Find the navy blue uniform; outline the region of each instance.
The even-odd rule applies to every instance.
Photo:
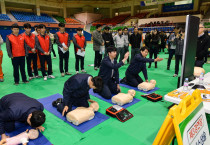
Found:
[[[62,112],[65,106],[68,106],[69,108],[68,112],[72,110],[72,105],[79,107],[89,107],[88,100],[89,98],[90,100],[89,92],[90,88],[88,82],[88,78],[93,76],[87,74],[77,74],[71,77],[65,82],[63,92],[63,103],[59,105],[58,106],[58,111],[61,112]]]
[[[118,68],[119,68],[125,64],[122,61],[118,63],[117,62],[115,59],[113,63],[112,63],[110,58],[108,57],[110,56],[106,56],[102,61],[100,69],[98,76],[100,76],[102,79],[104,84],[103,87],[102,91],[98,93],[101,95],[101,96],[107,99],[110,99],[112,96],[112,94],[116,94],[120,92],[117,89],[117,84],[119,84],[119,75]]]
[[[143,57],[141,53],[140,54],[136,54],[130,65],[128,67],[126,71],[126,83],[131,86],[135,87],[139,86],[137,85],[143,82],[143,81],[139,75],[140,72],[144,72],[143,73],[146,81],[148,79],[146,66],[146,62],[154,62],[154,59],[146,58]]]
[[[15,93],[4,96],[0,100],[0,134],[4,134],[6,132],[10,132],[14,130],[15,128],[15,121],[20,122],[27,123],[27,121],[28,115],[35,111],[43,111],[44,109],[43,105],[35,99],[29,97],[21,93]]]

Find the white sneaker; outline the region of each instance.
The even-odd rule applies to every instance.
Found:
[[[53,75],[49,75],[48,78],[50,78],[54,79],[55,77]]]
[[[31,80],[35,78],[36,77],[29,77],[29,80]]]
[[[80,71],[83,73],[87,73],[86,72],[84,69]]]
[[[179,75],[175,74],[174,73],[173,77],[177,77]]]
[[[56,57],[53,57],[53,59],[56,59]]]
[[[66,75],[63,73],[61,73],[61,76],[64,77]]]
[[[80,73],[78,72],[80,71],[76,71],[76,74]]]
[[[44,76],[44,81],[48,80],[47,79],[47,76]]]

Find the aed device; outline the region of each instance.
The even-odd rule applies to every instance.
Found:
[[[156,102],[162,100],[162,96],[154,93],[146,95],[142,95],[140,96],[145,97],[149,100],[153,102]]]
[[[128,110],[117,105],[114,105],[112,106],[107,109],[106,110],[106,114],[112,117],[116,117],[119,121],[124,122],[128,120],[133,117],[133,113],[132,115]]]

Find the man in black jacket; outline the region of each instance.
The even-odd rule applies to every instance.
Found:
[[[90,99],[89,92],[90,88],[95,89],[100,92],[103,86],[103,82],[101,78],[102,77],[92,77],[91,75],[87,74],[77,74],[71,77],[65,82],[63,92],[63,103],[60,103],[57,107],[58,111],[62,113],[63,117],[67,113],[72,110],[72,105],[79,107],[89,107],[88,101],[89,102],[94,102],[94,101]]]
[[[10,132],[15,130],[15,121],[25,123],[31,126],[32,127],[39,129],[40,131],[44,131],[44,127],[40,126],[45,123],[45,115],[43,112],[44,108],[42,104],[36,100],[25,95],[21,93],[15,93],[4,96],[0,100],[0,128],[1,140],[6,139],[5,131],[6,132]]]
[[[208,35],[207,37],[204,33],[204,28],[205,30],[203,23],[200,23],[199,28],[197,43],[196,57],[195,66],[199,67],[203,67],[204,62],[204,58],[208,52],[209,42],[209,40]]]
[[[129,53],[128,51],[124,56],[124,59],[118,63],[117,64],[117,60],[114,60],[117,54],[116,50],[117,51],[115,47],[109,47],[108,49],[107,47],[108,56],[105,57],[102,61],[100,69],[98,76],[100,76],[103,80],[103,84],[104,82],[103,88],[99,93],[101,96],[107,99],[111,99],[112,95],[112,94],[116,94],[120,92],[121,92],[121,90],[119,84],[119,75],[118,68],[119,68],[124,65],[125,61],[128,59]]]
[[[104,29],[104,33],[102,35],[103,39],[105,43],[105,52],[104,57],[107,56],[107,48],[110,46],[114,46],[114,43],[112,35],[109,31],[110,29],[110,27],[106,26]]]
[[[138,28],[134,28],[134,32],[130,37],[131,51],[131,61],[132,61],[135,55],[140,53],[141,40],[142,40],[141,36],[138,32]]]
[[[148,82],[148,79],[146,66],[146,62],[153,62],[162,61],[163,59],[158,57],[155,59],[146,58],[146,57],[148,54],[148,49],[146,46],[141,48],[140,54],[135,55],[134,59],[133,60],[129,66],[128,67],[125,74],[127,76],[125,77],[121,80],[121,83],[125,83],[131,86],[136,87],[141,83],[143,82],[142,78],[139,75],[140,72],[143,72],[144,77],[146,82]]]

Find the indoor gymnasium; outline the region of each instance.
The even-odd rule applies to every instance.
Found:
[[[0,145],[115,145],[210,145],[209,131],[210,123],[210,15],[210,0],[204,0],[68,0],[0,0],[0,129]]]

